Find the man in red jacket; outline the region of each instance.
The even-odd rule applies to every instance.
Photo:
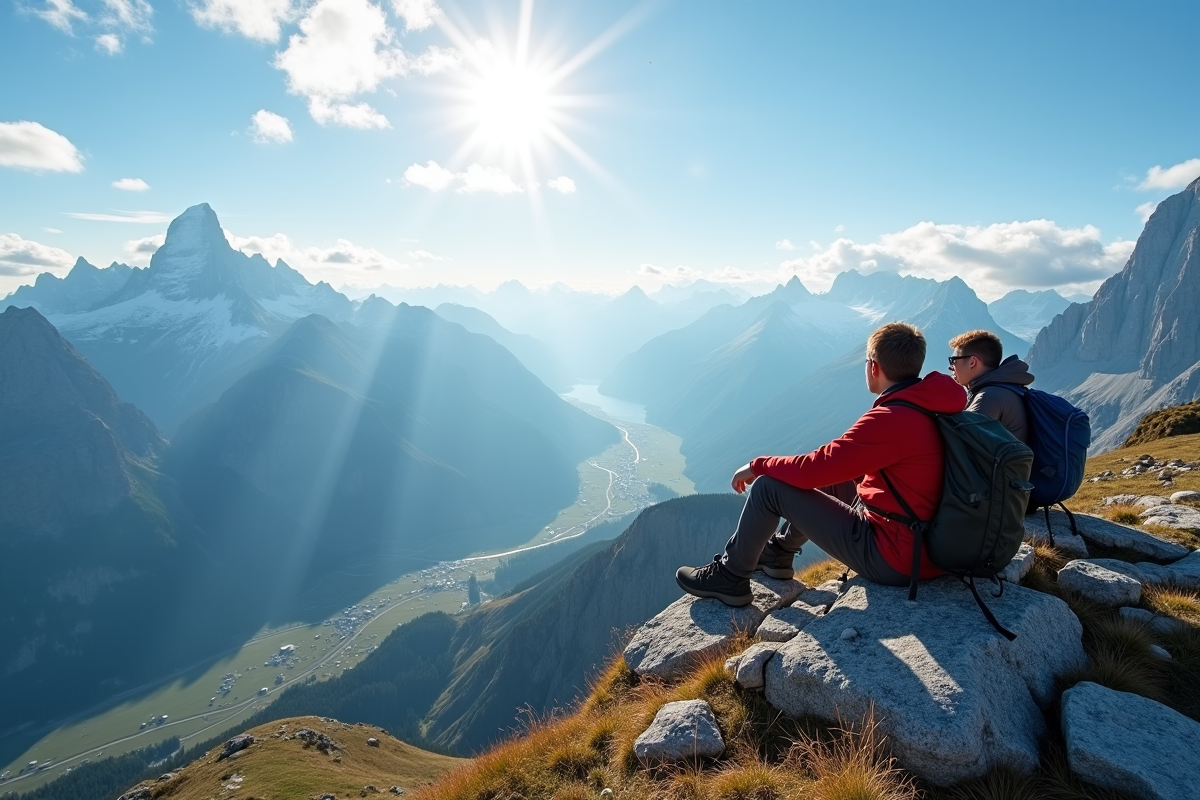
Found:
[[[867,580],[888,585],[907,585],[912,567],[913,533],[908,526],[889,517],[905,515],[887,481],[901,494],[921,520],[932,519],[940,500],[943,477],[943,445],[934,421],[916,409],[889,402],[901,400],[936,413],[961,413],[967,401],[963,390],[949,376],[935,371],[920,379],[926,348],[925,338],[917,328],[904,323],[890,323],[875,330],[868,339],[865,368],[867,388],[879,398],[841,437],[805,455],[756,458],[733,474],[732,487],[739,494],[751,488],[737,528],[720,556],[701,568],[681,567],[676,576],[679,586],[692,595],[716,598],[733,607],[752,602],[749,576],[756,568],[775,578],[792,578],[794,556],[809,539]],[[919,577],[933,578],[941,573],[922,552]]]

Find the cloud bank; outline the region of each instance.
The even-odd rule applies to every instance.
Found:
[[[66,172],[77,173],[83,171],[82,156],[77,148],[64,136],[36,122],[28,121],[0,122],[0,166],[39,173],[46,172]]]

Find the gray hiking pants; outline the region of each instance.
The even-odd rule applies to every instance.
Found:
[[[873,531],[852,481],[816,490],[801,489],[768,476],[759,476],[751,486],[737,528],[727,544],[720,560],[727,569],[738,577],[749,577],[768,542],[787,552],[799,552],[804,543],[811,540],[826,553],[868,580],[885,585],[907,585],[910,579],[893,568],[883,559],[877,547]],[[782,518],[786,523],[777,531]]]

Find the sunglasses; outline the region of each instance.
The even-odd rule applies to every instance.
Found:
[[[948,360],[949,365],[952,369],[955,365],[955,361],[959,360],[972,358],[975,356],[967,355],[956,355],[954,356],[949,356]]]

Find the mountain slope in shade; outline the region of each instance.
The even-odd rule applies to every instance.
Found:
[[[860,342],[843,355],[775,394],[772,399],[754,414],[731,420],[728,427],[700,431],[683,441],[682,450],[687,459],[687,472],[701,491],[725,490],[732,472],[757,455],[805,453],[843,433],[874,400],[866,388],[863,363],[866,343],[865,332]],[[933,291],[906,320],[920,328],[927,339],[926,371],[946,371],[949,338],[975,328],[989,329],[999,334],[1006,353],[1023,353],[1022,341],[996,324],[984,303],[957,277],[944,282],[934,282]],[[866,277],[890,286],[893,278],[881,272]]]
[[[49,273],[43,273],[38,276],[33,286],[21,286],[0,303],[0,310],[10,306],[35,308],[43,314],[67,314],[83,312],[106,301],[120,290],[137,269],[115,262],[105,269],[97,268],[80,256],[65,278],[59,278]]]
[[[317,312],[337,320],[350,317],[354,304],[324,283],[313,285],[281,261],[273,268],[259,255],[247,256],[230,248],[215,213],[206,203],[189,208],[169,225],[164,245],[155,253],[147,270],[134,270],[116,292],[85,310],[69,309],[48,314],[50,321],[109,380],[121,395],[145,411],[161,429],[171,432],[188,414],[212,400],[237,377],[240,366],[300,317]]]
[[[1183,191],[1163,201],[1149,219],[1123,271],[1105,281],[1090,303],[1071,305],[1039,334],[1029,354],[1029,364],[1043,388],[1059,391],[1089,412],[1092,424],[1094,453],[1117,447],[1146,413],[1200,397],[1200,178]]]
[[[562,401],[495,341],[443,320],[428,309],[401,305],[388,323],[368,332],[350,332],[319,316],[305,317],[250,365],[247,374],[181,428],[164,468],[184,487],[186,499],[214,550],[236,542],[278,562],[278,571],[258,576],[259,589],[288,604],[295,596],[318,605],[278,607],[278,613],[327,614],[374,581],[387,582],[402,568],[523,541],[574,500],[578,490],[577,462],[617,440],[617,430]],[[354,572],[356,578],[341,585],[337,576]],[[316,595],[300,591],[322,586]]]
[[[488,336],[512,352],[525,367],[555,391],[567,391],[573,383],[566,369],[548,345],[533,336],[513,333],[502,326],[488,314],[476,308],[450,303],[444,303],[436,307],[435,312],[444,319],[461,325],[468,331]]]
[[[1033,342],[1040,330],[1051,322],[1053,318],[1066,309],[1071,302],[1054,290],[1036,291],[1032,292],[1022,289],[1017,289],[988,304],[989,311],[997,322],[1005,328],[1028,342]]]
[[[172,605],[174,581],[183,565],[176,523],[169,511],[171,495],[156,471],[156,461],[166,442],[144,414],[118,398],[112,388],[35,309],[9,308],[0,315],[0,584],[3,588],[4,613],[0,615],[0,707],[5,708],[0,728],[6,753],[14,741],[8,734],[112,695],[114,685],[138,672],[150,656],[147,633],[164,625]]]

